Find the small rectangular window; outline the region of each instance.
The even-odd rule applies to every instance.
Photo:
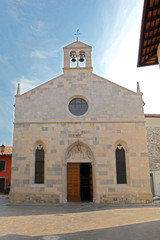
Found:
[[[5,164],[6,166],[5,162],[7,162],[3,160],[1,161],[0,162],[0,171],[5,171]]]

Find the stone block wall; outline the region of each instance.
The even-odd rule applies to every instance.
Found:
[[[67,71],[64,74],[26,93],[16,97],[13,148],[12,175],[12,183],[10,197],[10,201],[30,201],[65,202],[67,193],[67,163],[66,154],[71,145],[79,142],[87,147],[92,152],[93,184],[93,195],[94,202],[119,202],[123,201],[138,202],[151,201],[148,158],[146,136],[146,131],[144,119],[142,97],[142,93],[135,93],[96,75],[86,69],[83,71],[78,69]],[[126,152],[127,184],[117,184],[116,179],[116,173],[115,150],[118,144],[122,144]],[[45,180],[44,184],[34,184],[35,150],[38,144],[42,144],[45,152]],[[70,113],[68,107],[69,102],[75,97],[84,98],[88,104],[88,111],[84,115],[77,117]]]
[[[67,161],[66,156],[67,150],[70,146],[78,141],[88,146],[94,156],[92,160],[93,172],[93,182],[94,202],[147,202],[151,201],[150,186],[149,172],[144,123],[95,123],[72,123],[32,124],[15,124],[14,135],[12,174],[12,187],[10,197],[11,201],[66,202],[66,189],[67,175],[66,171]],[[45,154],[45,184],[34,184],[34,159],[36,146],[39,142],[44,146]],[[127,184],[117,184],[116,179],[116,173],[115,150],[119,142],[124,146],[126,153]],[[76,135],[77,130],[81,130],[81,135]]]
[[[149,162],[150,170],[153,171],[160,171],[160,127],[155,126],[149,126],[147,127],[146,128],[147,132],[147,136],[148,152]]]
[[[151,187],[153,195],[154,196],[160,196],[160,115],[158,114],[145,114],[146,127],[147,135],[148,154],[149,160],[149,165],[151,177]]]
[[[142,100],[141,93],[138,94],[117,85],[94,74],[74,70],[69,74],[62,75],[22,95],[16,97],[15,122],[27,124],[31,122],[53,122],[96,122],[111,121],[109,122],[118,121],[144,121]],[[86,114],[77,118],[69,112],[68,105],[73,97],[82,97],[88,102],[88,110]]]

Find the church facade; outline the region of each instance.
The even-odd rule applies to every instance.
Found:
[[[15,114],[14,129],[11,189],[9,199],[13,202],[58,202],[62,203],[69,202],[91,201],[99,203],[118,203],[122,202],[131,203],[140,203],[152,202],[152,196],[150,188],[150,182],[146,132],[143,108],[142,95],[139,89],[135,92],[129,90],[92,73],[92,62],[91,56],[92,48],[78,40],[64,48],[64,63],[63,74],[21,95],[18,87],[15,104]]]

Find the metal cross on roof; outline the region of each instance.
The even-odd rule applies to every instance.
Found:
[[[73,34],[77,36],[77,42],[78,40],[78,36],[80,35],[79,30],[80,29],[77,29],[77,33]]]

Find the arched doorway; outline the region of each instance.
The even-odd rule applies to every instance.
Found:
[[[92,201],[93,201],[93,171],[94,173],[93,166],[93,156],[92,152],[87,145],[83,143],[78,141],[70,146],[67,150],[66,157],[65,156],[66,166],[66,178],[67,182],[66,191],[66,197],[68,202]]]

